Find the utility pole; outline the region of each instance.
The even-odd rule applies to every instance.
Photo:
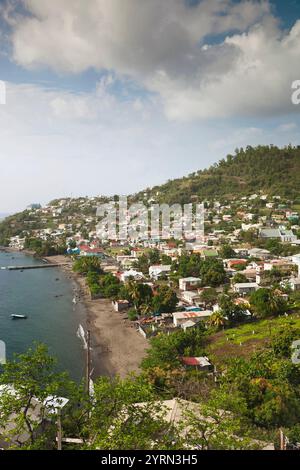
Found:
[[[57,450],[62,450],[62,433],[61,416],[61,410],[58,410],[57,417]]]
[[[280,440],[280,450],[286,450],[286,438],[282,430],[282,429],[279,430]]]
[[[87,333],[87,345],[86,364],[86,391],[89,397],[90,391],[90,373],[91,369],[90,350],[90,330],[88,330]]]

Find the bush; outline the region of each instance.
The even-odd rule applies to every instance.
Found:
[[[135,309],[130,309],[127,314],[128,315],[128,319],[131,321],[136,321],[138,319],[138,315]]]

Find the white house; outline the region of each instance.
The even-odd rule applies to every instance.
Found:
[[[279,239],[283,242],[293,242],[298,239],[297,238],[296,234],[295,236],[292,230],[286,230],[286,229],[282,227],[274,229],[275,228],[262,228],[259,233],[260,238],[268,238],[266,239],[272,238]]]
[[[258,248],[253,248],[249,250],[249,256],[255,258],[263,259],[267,259],[267,258],[271,257],[271,254],[269,250],[262,249]]]
[[[125,271],[122,273],[120,277],[121,281],[125,282],[132,278],[132,279],[137,280],[141,280],[145,277],[144,276],[142,272],[138,272],[132,269],[131,270]]]
[[[154,279],[158,279],[160,276],[169,274],[171,270],[171,265],[153,265],[149,267],[149,273],[150,277]]]
[[[195,327],[196,323],[197,325],[197,320],[196,322],[192,320],[188,320],[186,321],[180,325],[183,330],[185,331],[189,328]]]
[[[181,326],[181,324],[186,322],[189,320],[196,322],[203,320],[207,320],[214,313],[210,310],[204,310],[206,311],[189,312],[185,311],[181,312],[175,312],[172,314],[173,318],[173,322],[174,326]]]
[[[298,269],[298,275],[300,278],[300,254],[297,254],[292,257],[292,262],[297,265]]]
[[[235,292],[241,295],[246,295],[252,292],[257,290],[259,287],[257,283],[237,283],[233,286]]]
[[[179,279],[179,289],[185,291],[190,291],[198,288],[201,282],[201,279],[197,277],[186,277],[188,278],[183,278]]]
[[[196,303],[194,302],[200,301],[200,296],[197,292],[193,291],[184,291],[181,295],[182,300],[192,305]]]

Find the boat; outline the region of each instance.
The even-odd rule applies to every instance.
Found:
[[[26,315],[16,314],[12,314],[11,317],[13,319],[27,319],[27,316]]]

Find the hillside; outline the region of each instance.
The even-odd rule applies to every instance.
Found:
[[[295,148],[290,146],[281,149],[274,146],[263,146],[253,147],[249,146],[245,149],[236,150],[234,155],[229,155],[211,167],[178,179],[172,180],[160,186],[156,186],[133,196],[137,200],[143,199],[145,192],[148,198],[154,198],[157,202],[172,203],[188,203],[194,200],[203,201],[214,197],[223,198],[231,198],[235,196],[246,196],[262,190],[269,194],[283,196],[294,200],[300,198],[300,146]]]

